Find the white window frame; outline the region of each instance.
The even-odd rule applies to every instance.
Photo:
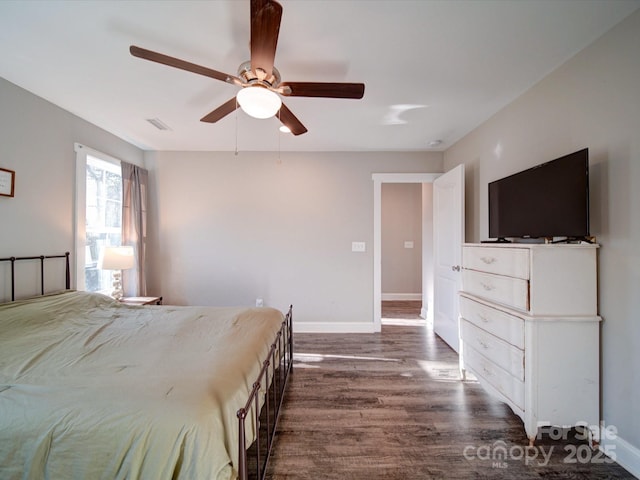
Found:
[[[74,288],[78,290],[85,290],[85,270],[86,222],[86,179],[87,157],[91,156],[103,161],[115,164],[121,166],[121,160],[108,155],[79,143],[74,143],[74,149],[76,153],[76,181],[74,227],[75,232],[74,247],[75,254],[73,260],[75,267],[75,275],[73,281]]]

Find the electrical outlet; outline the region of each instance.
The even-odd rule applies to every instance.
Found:
[[[256,301],[256,307],[263,307],[264,305],[263,299],[261,298],[257,298]]]

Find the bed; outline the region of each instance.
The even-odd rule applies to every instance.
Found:
[[[292,308],[285,315],[272,308],[140,306],[125,305],[103,295],[69,290],[45,294],[44,285],[39,296],[0,304],[0,478],[209,479],[264,478],[282,400],[292,365]],[[47,257],[21,257],[42,261]]]

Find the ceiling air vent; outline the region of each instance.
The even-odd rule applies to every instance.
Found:
[[[155,127],[160,130],[170,130],[172,129],[159,119],[157,118],[152,118],[150,119],[146,119],[147,121]]]

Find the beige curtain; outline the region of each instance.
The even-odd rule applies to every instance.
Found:
[[[122,279],[124,296],[147,296],[146,285],[145,267],[147,232],[147,197],[148,171],[137,166],[121,161],[123,188],[122,219],[122,245],[134,246],[135,264],[134,268],[122,272]]]

